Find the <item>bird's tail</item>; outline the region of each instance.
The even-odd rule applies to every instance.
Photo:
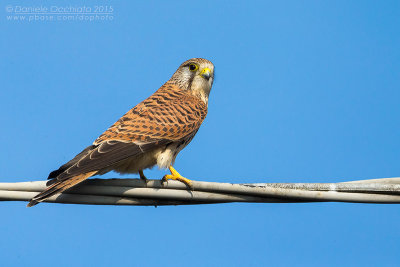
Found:
[[[74,186],[83,181],[87,178],[94,175],[96,172],[95,170],[94,172],[90,172],[78,175],[62,181],[58,181],[52,184],[42,192],[37,195],[31,199],[32,200],[28,203],[27,207],[31,207],[54,195],[58,193],[60,193]]]

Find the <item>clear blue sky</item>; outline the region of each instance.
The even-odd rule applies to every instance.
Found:
[[[78,153],[128,110],[158,89],[185,59],[204,56],[216,65],[216,80],[210,97],[208,117],[194,140],[179,156],[175,166],[186,177],[199,180],[225,182],[337,182],[349,180],[400,176],[400,2],[393,1],[255,1],[247,5],[244,1],[89,1],[2,1],[0,27],[0,113],[1,131],[0,182],[16,182],[46,179],[48,173]],[[139,266],[300,266],[393,266],[399,264],[400,216],[399,206],[331,203],[315,204],[233,204],[202,206],[155,207],[127,207],[42,204],[28,210],[22,202],[0,202],[0,253],[2,266],[41,266],[51,264],[59,266],[108,266],[112,264]],[[96,5],[113,7],[113,19],[105,21],[20,21],[7,19],[7,7],[58,6],[81,6],[85,4],[94,9]],[[165,171],[146,171],[148,178],[160,179]],[[102,177],[119,177],[115,172]]]

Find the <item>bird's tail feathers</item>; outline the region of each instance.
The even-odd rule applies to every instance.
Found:
[[[60,193],[78,184],[83,181],[87,178],[94,175],[97,172],[95,171],[92,172],[84,173],[62,181],[56,181],[56,182],[52,184],[42,192],[37,195],[31,199],[32,200],[28,203],[27,207],[31,207],[54,195],[58,193]]]

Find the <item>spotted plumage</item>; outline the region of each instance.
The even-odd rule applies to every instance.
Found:
[[[177,155],[194,137],[207,114],[208,98],[213,83],[214,65],[207,59],[195,58],[184,62],[167,82],[151,96],[130,110],[101,135],[89,146],[71,160],[56,170],[50,173],[47,189],[33,198],[27,206],[32,206],[79,183],[93,175],[106,173],[112,170],[122,173],[139,173],[144,179],[143,170],[156,165],[162,168],[170,168],[172,175],[166,175],[166,178],[179,180],[190,185],[190,181],[180,175],[172,167]]]

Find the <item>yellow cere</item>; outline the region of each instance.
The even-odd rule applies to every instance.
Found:
[[[204,68],[200,73],[200,75],[204,76],[204,74],[208,74],[208,77],[210,75],[211,71],[209,68]]]

